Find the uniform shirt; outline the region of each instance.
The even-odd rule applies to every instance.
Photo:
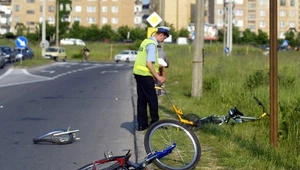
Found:
[[[150,39],[154,40],[156,44],[149,44],[147,47],[147,61],[155,62],[156,58],[156,50],[157,50],[156,48],[158,43],[156,39],[152,36],[151,35]]]

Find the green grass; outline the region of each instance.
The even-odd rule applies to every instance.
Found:
[[[165,49],[170,62],[170,66],[166,71],[167,78],[166,89],[175,104],[183,110],[184,114],[191,113],[197,114],[201,117],[207,116],[212,114],[221,115],[227,114],[228,110],[235,106],[246,115],[253,116],[258,116],[262,111],[253,98],[253,96],[258,97],[269,109],[269,57],[263,55],[261,50],[250,47],[234,46],[232,56],[224,56],[222,53],[222,45],[207,45],[205,47],[205,53],[203,73],[203,92],[201,97],[197,98],[191,98],[193,58],[193,50],[189,50],[190,46],[170,46],[166,45]],[[197,132],[203,151],[201,160],[198,166],[199,169],[255,169],[259,170],[264,169],[299,169],[300,165],[300,159],[299,154],[300,148],[299,137],[299,125],[298,121],[300,117],[299,98],[299,62],[300,64],[299,52],[293,51],[278,53],[278,67],[279,123],[278,147],[275,149],[270,145],[269,128],[269,119],[264,119],[258,122],[254,122],[236,125],[232,127],[228,125],[218,126],[209,126]],[[161,97],[160,114],[162,118],[173,117],[175,113],[172,110],[171,105],[165,97]]]
[[[203,151],[201,159],[197,169],[223,169],[258,170],[267,169],[269,170],[300,169],[300,135],[299,131],[300,127],[300,97],[298,97],[300,93],[300,66],[299,52],[295,51],[281,52],[278,53],[278,98],[278,148],[271,147],[269,133],[269,119],[264,119],[258,122],[240,124],[233,126],[226,125],[218,126],[213,125],[196,132],[200,140]],[[184,114],[190,113],[194,113],[202,117],[213,114],[220,115],[226,114],[229,109],[235,106],[246,115],[253,116],[258,116],[262,111],[253,98],[253,96],[258,97],[269,109],[269,57],[262,54],[261,50],[256,48],[244,46],[233,46],[232,56],[223,56],[223,44],[205,44],[205,50],[204,67],[202,72],[203,76],[203,89],[201,97],[195,98],[191,97],[193,58],[193,46],[187,45],[177,45],[165,44],[165,50],[170,63],[170,67],[166,69],[167,82],[166,83],[166,89],[175,104],[183,110]],[[91,60],[98,61],[113,61],[113,56],[124,49],[132,48],[131,45],[117,44],[93,43],[88,43],[87,47],[91,49]],[[164,97],[160,97],[162,101],[160,105],[159,113],[162,119],[170,117],[176,118],[169,101]],[[41,51],[38,43],[30,45],[35,52],[36,56],[34,60],[24,61],[23,65],[35,65],[44,64],[51,61],[42,59],[40,55]],[[76,58],[82,47],[78,46],[65,46],[68,54],[68,60],[80,60],[80,58]],[[9,44],[14,46],[14,41],[9,42],[0,40],[0,45]]]

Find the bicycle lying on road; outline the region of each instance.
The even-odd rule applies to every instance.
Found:
[[[144,141],[144,145],[147,153],[150,153],[156,150],[161,150],[169,145],[174,142],[176,143],[176,148],[166,157],[160,159],[156,159],[152,162],[159,168],[165,170],[191,170],[195,168],[200,160],[201,154],[201,148],[200,143],[198,138],[193,131],[189,129],[186,125],[176,120],[167,119],[163,119],[156,122],[151,125],[148,129],[145,134]]]
[[[34,138],[33,141],[36,144],[41,143],[45,143],[62,144],[69,144],[75,141],[81,139],[76,137],[76,132],[80,131],[78,130],[70,130],[70,126],[68,129],[63,129],[53,130],[42,134]]]
[[[112,152],[107,150],[104,154],[105,159],[98,160],[93,162],[78,169],[79,170],[130,170],[128,169],[142,170],[146,169],[147,165],[151,164],[155,159],[161,159],[170,154],[176,147],[176,143],[172,144],[166,148],[160,151],[156,151],[149,153],[145,159],[141,162],[139,163],[135,163],[129,160],[131,156],[130,149],[125,155],[121,156],[113,156]]]
[[[129,160],[131,154],[129,150],[126,155],[120,156],[114,156],[109,151],[104,153],[105,158],[88,164],[78,169],[81,170],[127,170],[132,169],[139,170],[143,170],[147,169],[147,165],[152,163],[156,165],[159,169],[166,170],[190,170],[194,169],[197,165],[200,159],[201,153],[200,143],[197,137],[194,132],[189,129],[183,124],[175,120],[159,120],[151,125],[148,129],[145,135],[144,142],[145,148],[148,155],[142,162],[136,163]]]

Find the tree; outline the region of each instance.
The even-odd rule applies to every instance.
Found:
[[[119,27],[117,31],[120,37],[120,38],[124,40],[125,39],[127,39],[127,36],[128,32],[131,32],[131,29],[126,25],[127,26],[123,26]],[[130,38],[132,39],[131,36]]]
[[[187,29],[183,28],[181,28],[178,33],[178,36],[181,37],[188,37],[189,35],[189,31]]]
[[[131,39],[135,41],[136,40],[142,40],[146,38],[147,37],[146,30],[139,27],[132,29],[131,34]]]
[[[69,29],[70,21],[69,23],[68,19],[72,10],[72,0],[57,0],[57,3],[59,3],[59,35],[61,36],[65,34]]]
[[[243,37],[241,39],[242,42],[248,44],[255,43],[256,41],[256,35],[253,31],[252,33],[251,31],[248,27],[247,29],[243,31]]]
[[[69,32],[68,36],[65,37],[69,37],[83,39],[85,35],[85,32],[86,28],[82,26],[79,25],[81,24],[77,21],[75,22],[74,22]]]
[[[239,28],[233,25],[232,30],[232,43],[241,43],[240,33]]]
[[[266,44],[268,44],[269,41],[267,33],[262,31],[260,28],[258,31],[258,34],[256,38],[256,43],[261,45]]]
[[[100,37],[99,38],[100,32],[100,30],[97,25],[93,24],[89,27],[85,29],[87,30],[86,31],[85,36],[87,40],[93,41],[97,41]]]

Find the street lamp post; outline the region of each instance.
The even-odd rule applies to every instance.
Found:
[[[43,0],[43,6],[42,8],[43,12],[42,16],[43,14],[42,27],[42,43],[45,44],[46,40],[46,0]],[[42,55],[44,58],[45,54],[45,47],[43,44],[42,49]]]

